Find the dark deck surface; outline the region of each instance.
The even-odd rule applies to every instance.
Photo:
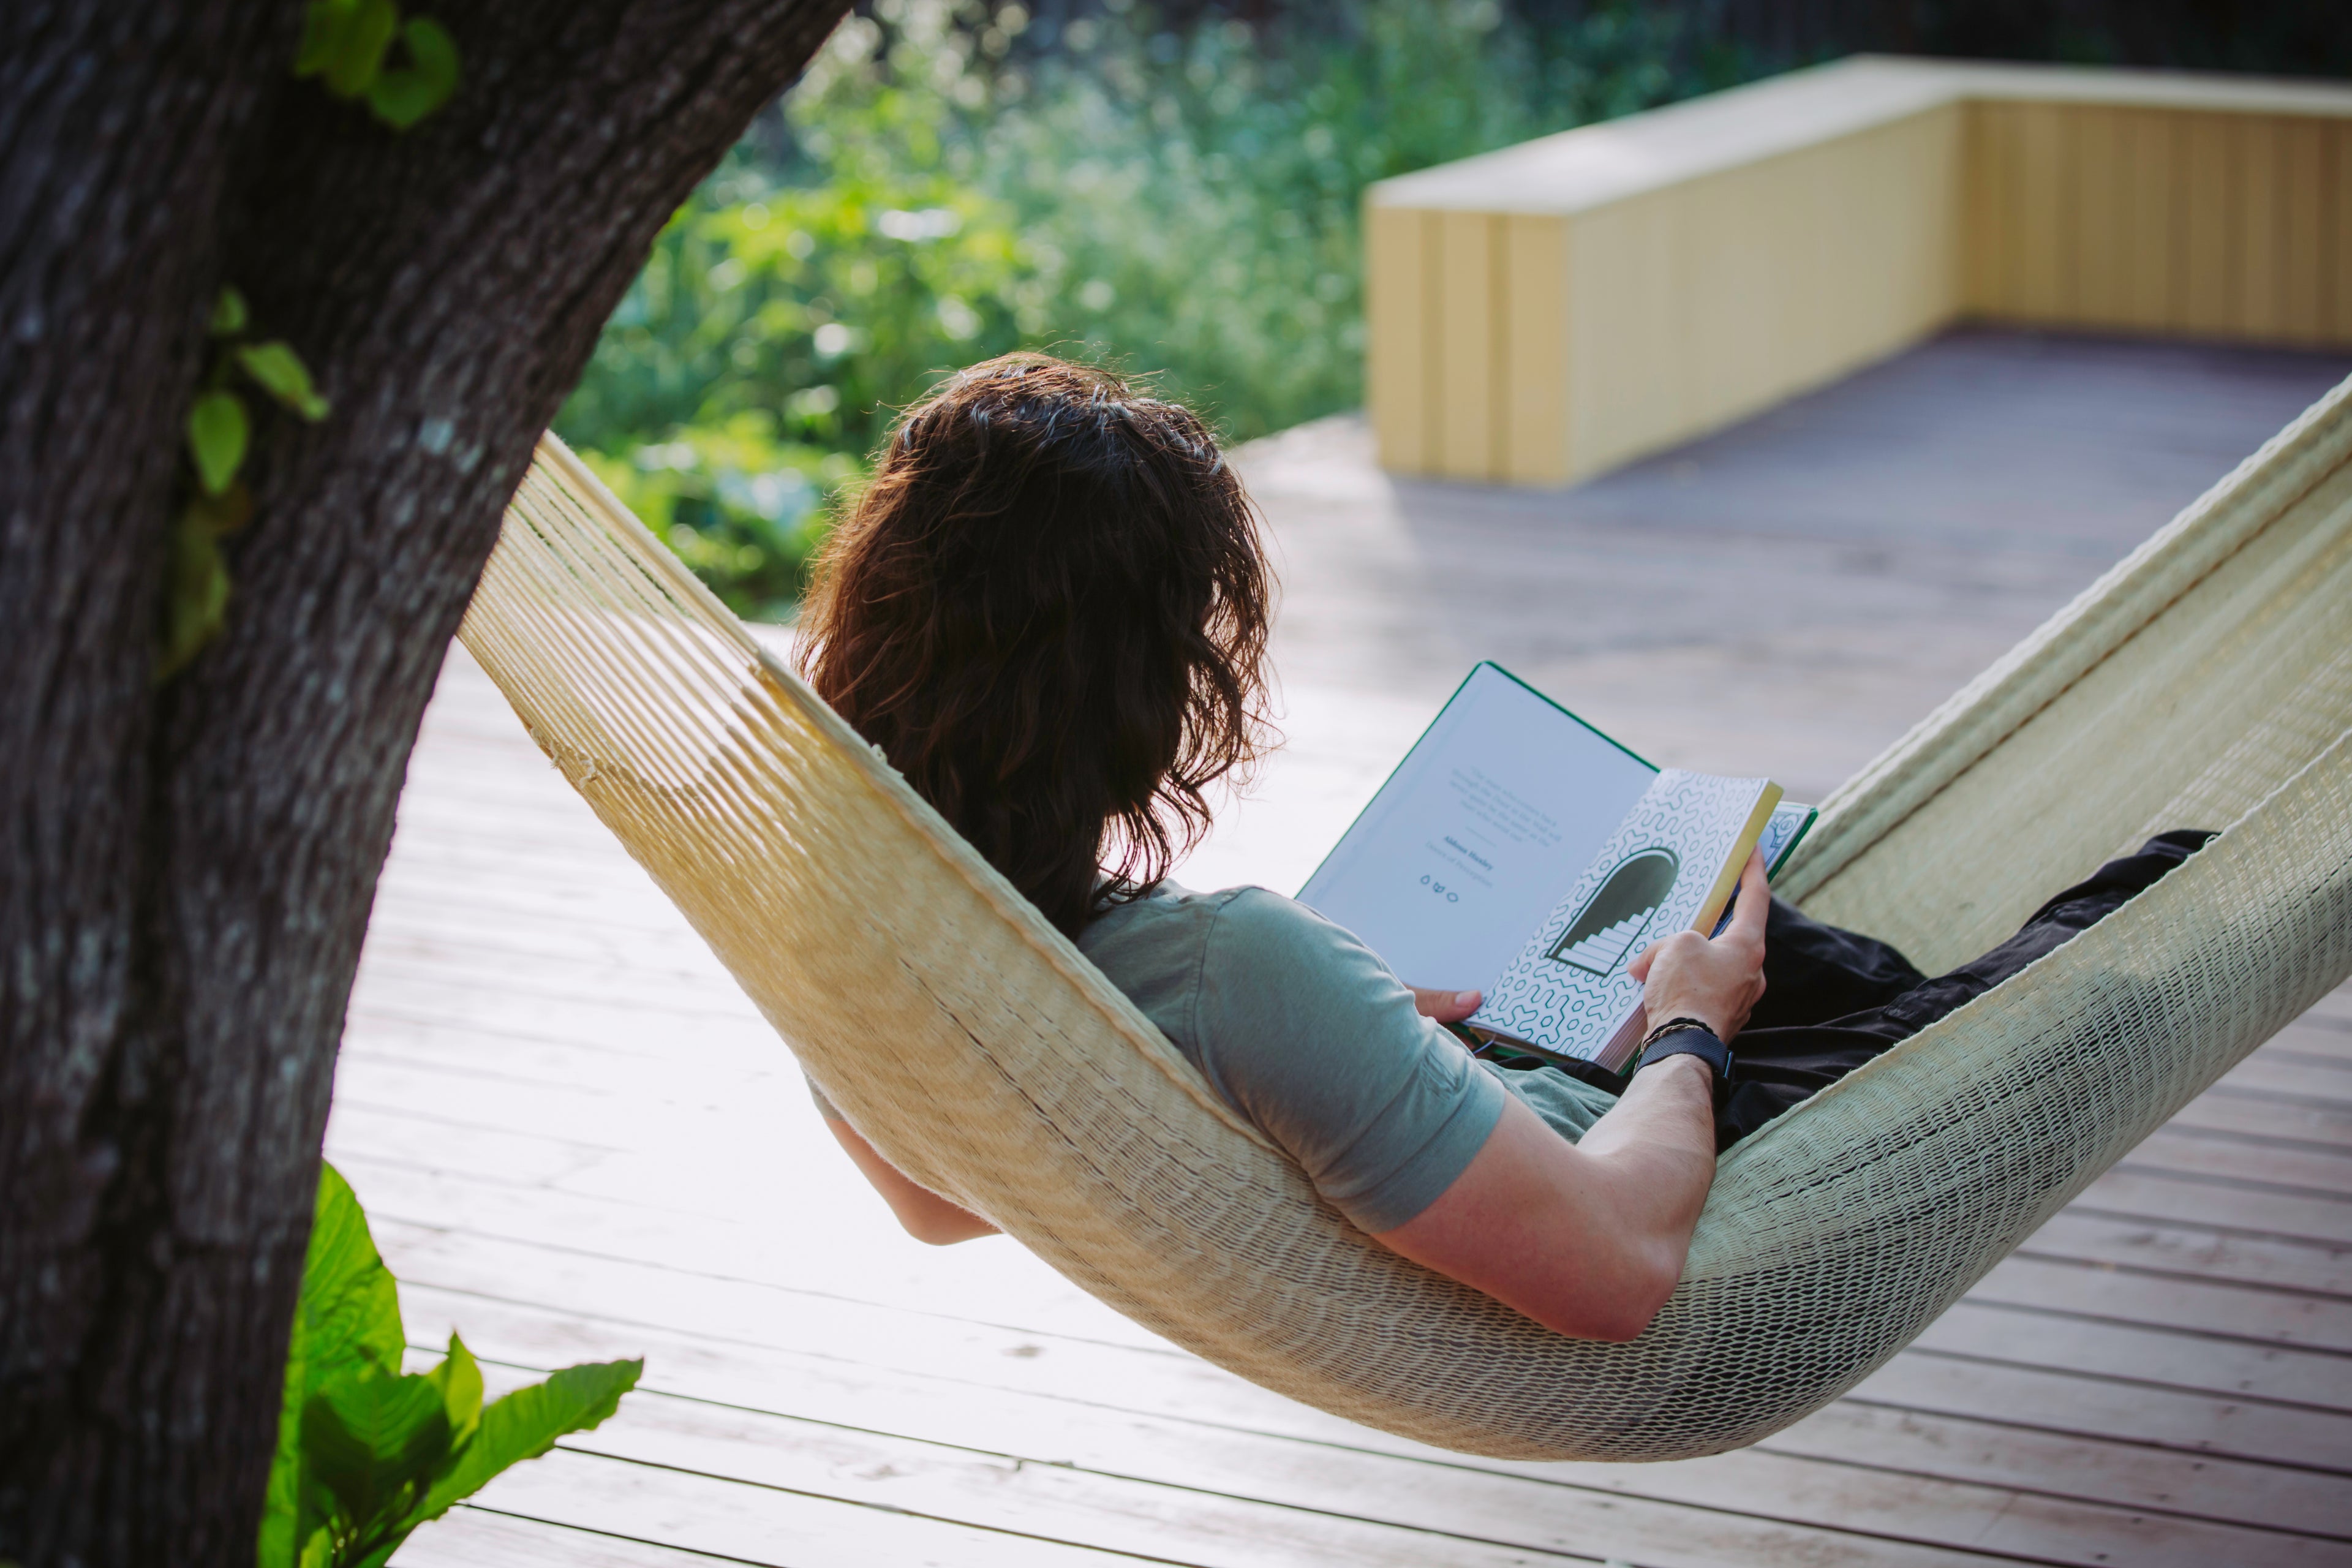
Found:
[[[401,1564],[1525,1564],[1609,1561],[1670,1568],[2020,1563],[2197,1567],[2352,1563],[2352,993],[2338,992],[2184,1111],[1854,1394],[1750,1451],[1685,1464],[1621,1468],[1466,1460],[1350,1426],[1240,1383],[1118,1320],[1002,1240],[935,1252],[903,1239],[819,1129],[786,1054],[690,932],[541,760],[475,667],[457,654],[426,720],[352,1007],[329,1149],[369,1205],[420,1346],[459,1328],[493,1373],[644,1353],[646,1385],[608,1426],[517,1470],[402,1552]],[[1827,791],[2350,370],[2352,361],[1975,333],[1946,340],[1705,442],[1563,493],[1392,483],[1372,469],[1360,423],[1332,420],[1258,445],[1242,458],[1286,556],[1286,751],[1183,876],[1295,888],[1475,658],[1496,657],[1658,761],[1774,773],[1802,796]]]

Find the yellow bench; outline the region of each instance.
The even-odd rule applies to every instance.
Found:
[[[1717,428],[1901,348],[1959,319],[2317,345],[2352,344],[2352,87],[2169,73],[1971,64],[1861,57],[1381,182],[1367,194],[1368,397],[1382,464],[1394,471],[1533,484],[1562,484]]]

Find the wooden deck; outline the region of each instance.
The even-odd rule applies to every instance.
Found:
[[[921,1564],[1641,1564],[1647,1568],[2055,1563],[2165,1568],[2352,1563],[2352,989],[2326,999],[2143,1146],[1853,1395],[1751,1450],[1652,1467],[1515,1464],[1451,1456],[1350,1426],[1246,1384],[1127,1324],[1000,1239],[935,1251],[904,1239],[819,1128],[789,1058],[697,940],[537,754],[479,671],[456,653],[425,724],[352,1006],[328,1149],[367,1203],[420,1348],[458,1328],[498,1378],[590,1359],[645,1355],[646,1383],[607,1426],[516,1470],[402,1551],[401,1565]],[[1575,491],[1513,494],[1381,479],[1359,423],[1332,420],[1251,448],[1244,466],[1285,549],[1288,752],[1195,858],[1187,880],[1295,886],[1474,657],[1497,656],[1660,761],[1771,769],[1802,794],[1826,790],[2352,366],[2293,356],[1986,335],[1949,339],[1754,423]]]

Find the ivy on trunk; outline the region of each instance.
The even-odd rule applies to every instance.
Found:
[[[304,9],[248,0],[60,0],[0,8],[0,1554],[31,1567],[249,1563],[277,1426],[287,1339],[308,1236],[338,1037],[407,756],[442,657],[496,535],[502,504],[663,221],[824,39],[845,0],[520,0],[442,13],[465,72],[456,97],[404,134],[293,74]],[[153,682],[184,428],[204,366],[206,321],[228,279],[306,361],[333,412],[318,425],[261,415],[244,469],[251,521],[222,543],[232,587],[222,628],[172,681]]]

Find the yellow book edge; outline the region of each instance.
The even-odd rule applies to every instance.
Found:
[[[1768,779],[1732,849],[1689,929],[1710,935],[1730,900],[1749,857],[1756,851],[1764,830],[1786,794],[1781,786]],[[1638,1005],[1627,1021],[1591,1059],[1610,1072],[1622,1072],[1646,1032],[1643,1011]]]
[[[1736,889],[1748,858],[1759,847],[1763,831],[1786,795],[1781,786],[1768,780],[1728,858],[1703,903],[1691,929],[1710,934]]]

